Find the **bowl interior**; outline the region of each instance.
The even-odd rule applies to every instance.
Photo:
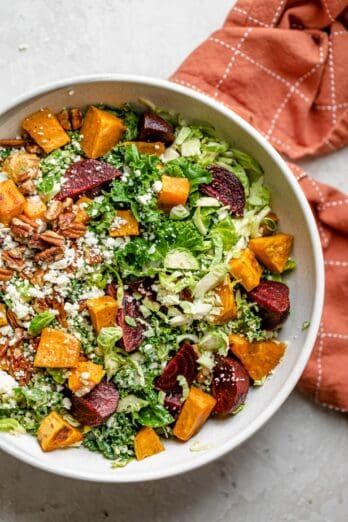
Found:
[[[281,339],[290,342],[285,356],[275,372],[262,388],[251,390],[246,407],[241,414],[221,420],[210,420],[196,437],[186,444],[170,441],[165,443],[166,451],[150,459],[139,462],[133,462],[123,469],[112,469],[110,463],[99,455],[83,449],[69,449],[46,454],[42,453],[35,439],[29,436],[14,437],[1,435],[0,445],[4,450],[29,463],[53,472],[82,479],[116,482],[140,481],[164,477],[188,470],[205,463],[235,447],[253,433],[276,411],[295,385],[309,356],[318,327],[321,311],[323,288],[320,244],[312,216],[301,192],[278,154],[244,121],[223,107],[199,95],[177,86],[156,80],[117,78],[107,78],[83,80],[62,85],[29,97],[4,113],[0,118],[0,138],[18,135],[20,122],[29,113],[47,105],[56,112],[64,106],[83,106],[94,103],[106,103],[115,105],[128,101],[136,102],[140,97],[151,100],[155,104],[178,111],[188,118],[210,122],[218,131],[219,135],[229,141],[235,146],[253,155],[261,164],[264,169],[266,182],[272,193],[272,206],[280,218],[281,230],[295,234],[294,256],[299,267],[288,280],[291,294],[292,309],[291,314],[281,333]],[[312,322],[310,328],[302,333],[301,326],[306,319]],[[196,440],[200,442],[202,451],[193,451]]]

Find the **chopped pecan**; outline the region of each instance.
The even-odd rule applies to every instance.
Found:
[[[24,344],[22,339],[21,339],[12,346],[8,346],[5,359],[6,369],[10,375],[14,377],[21,386],[29,384],[32,372],[33,372],[33,360],[29,358],[24,355],[23,350]],[[0,362],[3,364],[3,361]]]
[[[86,299],[82,299],[78,301],[79,307],[79,311],[81,312],[87,309],[87,301]]]
[[[71,208],[72,207],[74,202],[72,198],[69,197],[65,198],[62,202],[64,210],[65,209]]]
[[[35,298],[32,303],[32,306],[36,313],[40,314],[41,313],[45,311],[49,308],[49,306],[44,298]]]
[[[58,217],[61,213],[63,210],[63,206],[62,202],[54,200],[53,200],[48,204],[48,208],[45,214],[45,218],[49,221],[53,221],[58,218]]]
[[[103,260],[103,256],[92,251],[94,249],[86,248],[85,252],[86,260],[88,264],[93,265],[100,264]]]
[[[13,270],[6,269],[4,268],[0,268],[0,282],[9,281],[12,277],[14,272],[13,271]]]
[[[39,269],[31,276],[30,281],[33,285],[35,285],[41,287],[45,284],[44,283],[43,277],[45,273],[45,271],[41,269]]]
[[[16,139],[0,139],[0,147],[9,148],[20,148],[25,146],[26,144],[26,140],[22,139],[14,138]]]
[[[9,268],[19,272],[23,270],[25,266],[25,263],[23,259],[23,250],[21,247],[17,247],[10,250],[3,251],[2,254],[2,258],[5,263]]]
[[[59,230],[62,231],[66,230],[74,220],[75,218],[75,214],[71,212],[65,212],[60,214],[59,213],[57,225]]]
[[[40,239],[50,244],[57,246],[62,246],[64,243],[64,237],[55,232],[51,230],[48,230],[43,233],[39,235]]]
[[[36,189],[35,185],[31,179],[28,180],[24,182],[18,187],[20,191],[23,195],[31,195],[35,193]]]
[[[73,239],[77,239],[81,237],[86,233],[87,229],[86,225],[85,225],[81,223],[74,223],[73,221],[73,223],[63,230],[61,230],[62,235],[67,238]]]
[[[58,115],[57,113],[57,117],[62,127],[66,130],[75,130],[79,129],[82,125],[82,111],[78,108],[73,108],[69,109],[65,108]]]
[[[81,110],[78,108],[71,108],[70,111],[70,118],[72,130],[76,130],[80,128],[82,125],[83,119]]]
[[[34,260],[37,262],[41,262],[48,263],[62,259],[64,256],[64,251],[61,247],[57,246],[53,246],[53,247],[48,248],[39,253],[34,256]]]
[[[10,227],[12,234],[16,239],[20,241],[24,241],[29,238],[32,234],[34,230],[32,226],[18,218],[14,217],[11,222]]]
[[[38,221],[30,218],[24,214],[20,214],[18,217],[21,221],[29,225],[34,229],[35,229],[39,228],[39,224]]]
[[[44,241],[40,238],[40,234],[34,233],[28,242],[28,246],[33,249],[42,250],[47,249],[49,245]]]
[[[68,130],[72,130],[72,128],[69,115],[69,110],[66,108],[64,108],[56,115],[59,122],[63,129]]]
[[[25,146],[25,148],[28,153],[32,153],[42,155],[43,153],[43,149],[37,144],[33,142],[29,141],[28,141]]]
[[[55,299],[54,299],[52,303],[52,308],[58,312],[57,318],[62,327],[65,328],[68,326],[67,318],[67,314],[64,307],[64,301],[59,301]]]
[[[7,318],[8,322],[13,329],[18,328],[20,328],[22,325],[20,321],[17,316],[11,309],[7,308],[6,313]]]

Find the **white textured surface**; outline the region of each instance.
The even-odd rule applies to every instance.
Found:
[[[274,521],[345,522],[348,518],[348,469],[347,418],[312,405],[295,391],[284,406],[262,430],[239,449],[219,461],[195,472],[160,482],[129,486],[106,486],[77,482],[52,476],[24,465],[5,455],[0,454],[0,522],[20,522],[83,520],[87,522],[107,520],[127,521],[180,522],[242,521],[253,522]],[[136,0],[50,0],[13,0],[0,2],[0,106],[27,90],[63,77],[98,72],[121,72],[167,77],[190,51],[222,22],[232,4],[231,0]],[[347,190],[347,166],[348,154],[346,150],[306,164],[306,168],[315,178]]]

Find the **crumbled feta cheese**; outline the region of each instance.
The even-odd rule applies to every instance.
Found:
[[[159,180],[157,180],[153,185],[153,190],[155,193],[159,193],[162,189],[162,182]]]
[[[0,370],[0,395],[11,396],[13,395],[13,389],[17,387],[18,385],[16,381],[6,372],[2,370]]]

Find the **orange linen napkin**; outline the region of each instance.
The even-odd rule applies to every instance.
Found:
[[[239,0],[228,16],[223,28],[217,31],[188,57],[171,79],[176,82],[209,95],[236,111],[266,136],[278,150],[292,159],[329,152],[348,144],[348,0]],[[321,184],[310,178],[298,167],[292,164],[292,168],[311,205],[318,226],[325,258],[326,282],[325,304],[320,331],[310,360],[298,386],[324,406],[348,413],[348,197],[331,187]]]

